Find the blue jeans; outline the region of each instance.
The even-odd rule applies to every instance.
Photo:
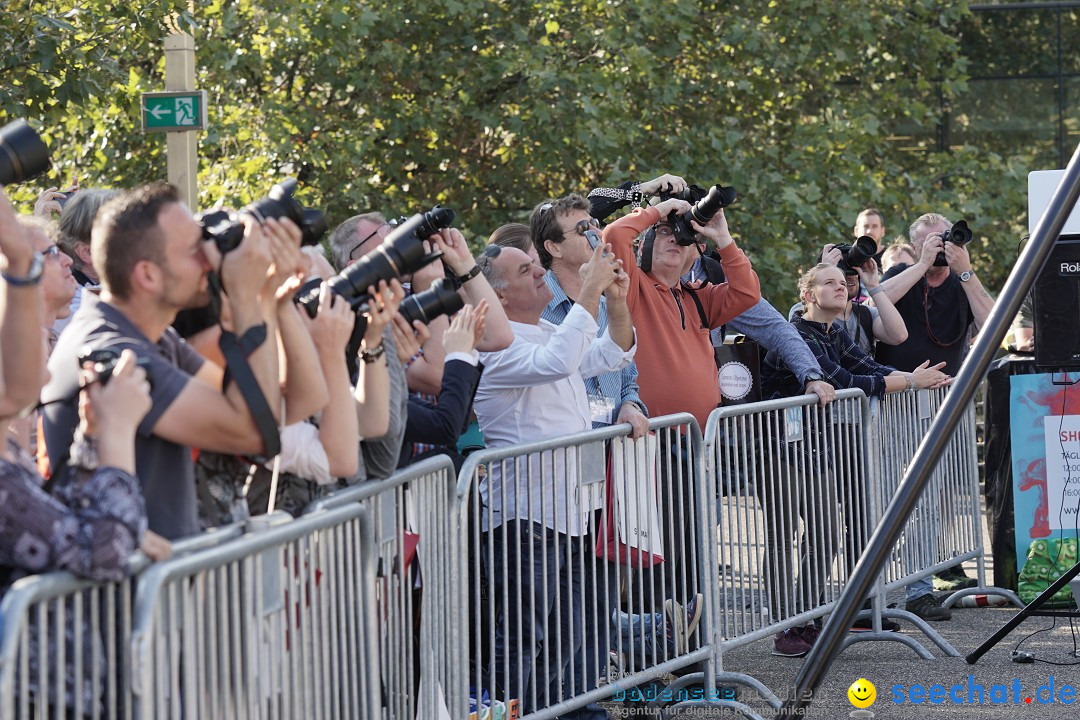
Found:
[[[526,520],[510,520],[489,533],[488,541],[492,543],[494,566],[491,570],[492,594],[495,603],[494,678],[488,678],[488,687],[495,687],[500,698],[520,698],[525,712],[532,712],[556,703],[581,689],[573,686],[572,677],[581,658],[573,663],[583,636],[582,558],[580,538],[571,537]]]

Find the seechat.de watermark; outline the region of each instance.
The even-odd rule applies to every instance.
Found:
[[[939,684],[930,685],[914,684],[907,686],[897,684],[890,688],[890,700],[897,705],[911,704],[1002,705],[1062,704],[1071,705],[1077,701],[1077,688],[1067,683],[1057,684],[1054,676],[1050,676],[1047,682],[1031,690],[1025,690],[1019,679],[1013,679],[1011,683],[986,685],[978,683],[972,675],[968,675],[967,681],[947,686]]]

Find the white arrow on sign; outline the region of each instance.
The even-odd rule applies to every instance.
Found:
[[[153,108],[148,110],[147,113],[153,115],[155,119],[160,120],[162,116],[167,115],[172,115],[173,111],[162,106],[157,106]]]

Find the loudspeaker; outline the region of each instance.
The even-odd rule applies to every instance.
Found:
[[[1080,235],[1059,236],[1049,257],[1036,280],[1034,288],[1034,301],[1035,363],[1038,367],[1061,369],[1080,369]]]

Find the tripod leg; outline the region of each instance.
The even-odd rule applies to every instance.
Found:
[[[968,664],[975,664],[977,660],[1007,635],[1024,620],[1041,607],[1043,603],[1055,594],[1075,577],[1080,571],[1080,561],[1053,583],[1029,604],[1020,611],[981,645],[965,657]]]

